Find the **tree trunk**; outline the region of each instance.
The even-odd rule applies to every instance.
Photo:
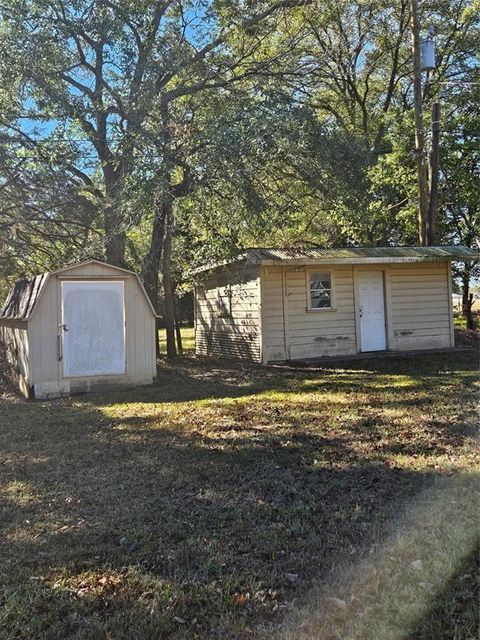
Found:
[[[463,274],[462,279],[462,314],[466,320],[467,329],[472,330],[475,328],[473,314],[472,310],[473,304],[473,294],[469,292],[470,278],[470,274],[468,271]]]
[[[125,234],[119,230],[119,222],[115,213],[110,210],[110,205],[108,205],[104,215],[105,235],[105,258],[108,263],[120,267],[125,267]]]
[[[165,238],[165,227],[169,212],[172,206],[171,195],[163,188],[155,194],[154,209],[154,217],[149,250],[144,259],[142,267],[142,280],[146,291],[156,311],[158,312],[159,294],[159,272]]]
[[[162,100],[159,105],[162,122],[161,152],[165,162],[156,174],[160,184],[155,194],[154,209],[154,217],[149,250],[145,257],[142,269],[142,278],[146,291],[158,313],[159,279],[160,264],[163,266],[163,281],[165,309],[164,317],[167,331],[167,354],[169,358],[175,356],[174,319],[172,300],[170,267],[171,259],[171,238],[172,232],[174,192],[171,184],[172,174],[171,151],[171,135],[169,121],[168,103]],[[157,334],[157,352],[159,352],[158,332]]]
[[[173,301],[174,309],[174,319],[176,339],[178,354],[183,356],[183,347],[180,324],[178,316],[178,311],[176,302],[175,291],[175,286],[174,289]]]
[[[113,170],[108,163],[103,162],[103,170],[105,185],[106,200],[104,211],[104,222],[105,236],[104,240],[105,252],[105,257],[107,262],[116,266],[125,267],[125,253],[126,237],[119,211],[120,205],[120,184],[122,172]]]
[[[159,181],[159,189],[156,194],[154,209],[155,213],[149,250],[145,258],[142,270],[142,276],[145,288],[156,310],[158,311],[159,279],[160,264],[162,265],[164,298],[164,318],[166,327],[167,349],[167,357],[172,358],[176,357],[175,334],[175,308],[171,274],[171,262],[172,240],[174,221],[173,208],[176,198],[184,196],[187,192],[190,180],[188,172],[184,167],[184,180],[180,183],[172,186],[172,178],[175,166],[183,166],[175,162],[172,148],[169,118],[168,103],[161,100],[159,105],[162,122],[162,149],[163,163],[157,174]],[[178,346],[181,350],[181,339]],[[158,349],[158,334],[157,336],[157,351]]]
[[[172,242],[173,220],[173,207],[171,207],[166,221],[166,229],[162,262],[163,272],[164,306],[164,317],[166,328],[167,350],[167,359],[173,359],[177,355],[175,341],[175,324],[174,301],[174,297],[171,274],[171,258]]]

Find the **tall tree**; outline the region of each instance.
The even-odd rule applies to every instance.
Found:
[[[96,224],[96,210],[91,200],[83,195],[80,184],[70,173],[49,165],[47,155],[42,163],[34,163],[23,153],[18,157],[10,153],[14,146],[9,139],[0,152],[0,262],[3,276],[15,278],[19,274],[33,274],[42,269],[46,270],[59,266],[73,255],[80,258],[88,245],[98,256],[102,256],[101,231]]]
[[[16,0],[0,8],[2,21],[0,89],[5,92],[12,84],[18,88],[14,107],[0,115],[0,127],[40,154],[45,145],[66,142],[75,145],[78,157],[63,168],[82,182],[83,192],[89,193],[103,219],[105,252],[108,262],[120,265],[125,264],[127,231],[139,223],[144,212],[131,208],[128,192],[138,171],[137,163],[147,154],[155,158],[146,173],[155,191],[151,241],[143,263],[143,276],[147,290],[155,304],[158,296],[158,275],[164,244],[168,257],[174,222],[173,205],[190,187],[190,158],[195,149],[188,131],[200,103],[193,99],[201,95],[204,102],[212,92],[225,90],[228,85],[250,78],[278,62],[283,52],[290,49],[302,28],[280,34],[276,49],[269,52],[264,46],[265,40],[292,8],[309,4],[308,0],[272,0],[245,7],[241,2],[219,2],[167,0],[148,0],[134,4],[127,0],[112,2],[108,0]],[[164,283],[167,311],[171,309],[167,256],[164,260]],[[167,312],[168,341],[170,352],[172,347],[171,313]]]
[[[260,240],[281,243],[313,241],[328,244],[415,242],[415,204],[411,66],[408,0],[326,1],[311,8],[308,0],[265,0],[245,3],[238,0],[141,0],[13,0],[0,8],[0,131],[7,151],[0,159],[0,182],[18,204],[18,220],[44,220],[66,224],[76,253],[99,251],[98,238],[102,239],[107,260],[117,264],[129,262],[140,268],[151,299],[158,306],[162,270],[170,355],[174,353],[172,260],[184,264],[186,255],[175,257],[179,247],[194,260]],[[426,107],[450,82],[464,83],[473,65],[478,22],[467,0],[431,0],[421,5],[421,24],[435,26],[438,49],[438,68],[423,89]],[[59,206],[70,201],[78,216]],[[26,197],[28,185],[35,185],[35,196]],[[51,244],[61,250],[63,239]],[[50,192],[40,185],[56,185]]]
[[[316,107],[319,118],[326,118],[352,134],[363,139],[370,166],[369,206],[371,217],[378,224],[374,235],[388,239],[388,226],[396,226],[389,218],[395,216],[403,225],[407,220],[405,240],[412,241],[410,219],[415,216],[417,195],[411,188],[410,174],[415,171],[411,40],[409,0],[398,0],[394,3],[383,0],[371,0],[359,3],[352,0],[328,1],[311,18],[312,36],[304,53],[311,62],[311,74],[306,78],[302,89],[309,102]],[[455,82],[467,88],[471,71],[477,64],[476,50],[479,32],[477,15],[470,0],[432,0],[420,3],[420,23],[424,31],[433,26],[437,48],[437,69],[423,81],[423,106],[427,113],[443,89]],[[389,212],[389,216],[376,216],[380,209]]]
[[[442,134],[440,162],[441,176],[441,186],[440,199],[443,215],[443,235],[448,240],[475,248],[480,248],[480,147],[478,143],[480,134],[480,117],[478,111],[478,105],[480,101],[480,74],[477,70],[471,72],[469,84],[449,87],[444,98],[447,124]],[[471,282],[480,276],[480,264],[476,261],[470,261],[456,266],[455,272],[461,283],[463,312],[469,329],[475,328],[472,310],[473,297],[470,291]]]

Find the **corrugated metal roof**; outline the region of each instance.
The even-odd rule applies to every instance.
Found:
[[[356,247],[331,249],[316,247],[298,248],[255,248],[247,249],[241,254],[229,260],[211,265],[206,265],[198,268],[192,273],[199,273],[210,269],[237,262],[245,261],[254,264],[293,263],[297,264],[330,263],[357,264],[385,262],[423,262],[439,260],[457,260],[462,261],[480,258],[479,252],[464,246],[452,246],[418,247],[414,246],[402,247]]]
[[[284,261],[308,259],[338,259],[371,258],[376,259],[405,258],[462,259],[479,257],[477,252],[464,246],[440,247],[364,247],[329,249],[315,247],[311,248],[289,248],[283,249],[267,248],[251,249],[247,250],[248,258],[255,262],[262,262],[266,260]]]
[[[36,302],[48,277],[48,273],[44,273],[36,276],[30,279],[24,279],[17,281],[12,288],[0,313],[0,319],[11,320],[28,320]]]

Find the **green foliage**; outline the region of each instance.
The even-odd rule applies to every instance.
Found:
[[[87,256],[116,258],[142,272],[155,239],[152,228],[162,194],[176,192],[173,267],[174,280],[182,287],[191,265],[227,255],[249,245],[284,245],[308,243],[336,246],[351,244],[411,244],[416,242],[417,216],[411,80],[409,9],[407,0],[332,1],[292,8],[291,3],[191,0],[187,3],[121,0],[112,4],[93,0],[13,0],[0,9],[0,240],[0,265],[9,278]],[[458,241],[474,244],[478,225],[478,152],[474,151],[478,134],[475,48],[479,33],[477,15],[468,0],[422,2],[422,26],[435,28],[438,66],[425,87],[425,114],[434,100],[442,100],[442,158],[439,242]]]

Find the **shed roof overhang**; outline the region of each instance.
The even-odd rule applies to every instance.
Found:
[[[478,252],[465,246],[458,245],[456,246],[417,247],[363,247],[332,249],[316,248],[259,248],[249,249],[229,260],[199,267],[192,272],[194,275],[217,268],[237,263],[242,263],[267,266],[276,265],[289,265],[346,264],[414,263],[446,261],[457,261],[478,260],[480,256]]]

